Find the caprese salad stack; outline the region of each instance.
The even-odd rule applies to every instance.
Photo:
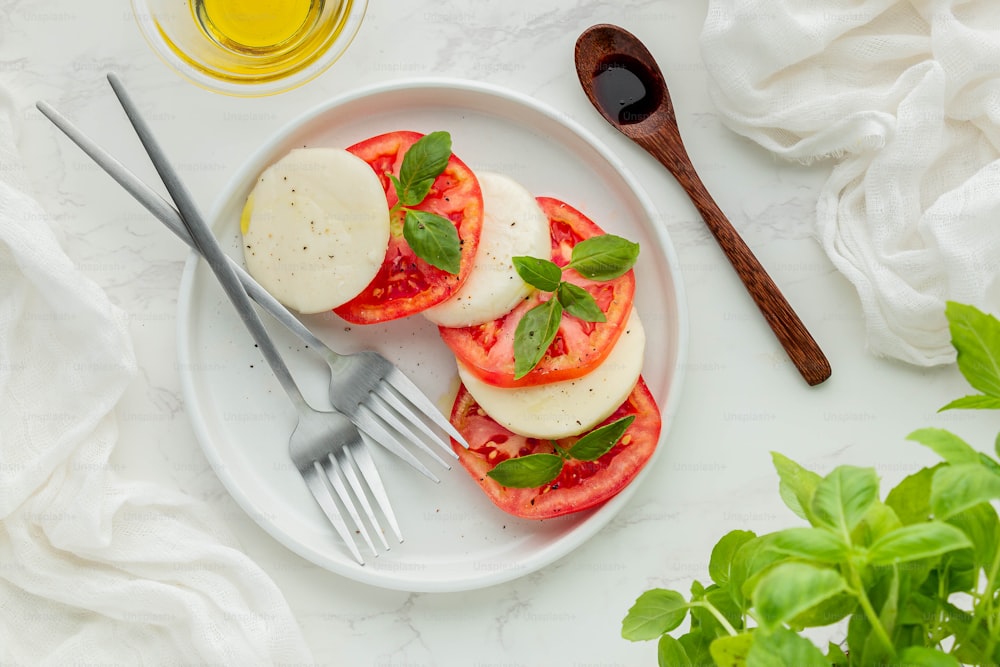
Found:
[[[373,137],[347,148],[297,148],[263,172],[247,201],[241,224],[247,268],[282,303],[304,314],[331,310],[349,322],[366,325],[420,313],[438,325],[441,338],[455,355],[461,384],[450,419],[471,446],[453,445],[465,469],[499,508],[520,517],[543,519],[596,507],[611,498],[635,478],[655,450],[661,426],[659,411],[641,376],[646,334],[633,304],[636,285],[632,268],[639,245],[604,231],[580,211],[555,198],[537,197],[506,175],[472,170],[452,153],[449,134],[399,131]]]

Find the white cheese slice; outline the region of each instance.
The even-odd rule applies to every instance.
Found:
[[[634,308],[623,332],[608,356],[597,368],[580,378],[547,384],[518,388],[500,388],[485,383],[477,378],[458,361],[460,379],[482,409],[498,423],[517,434],[542,439],[557,439],[580,434],[590,430],[613,413],[629,396],[640,376],[645,346],[645,332]]]
[[[333,148],[294,149],[263,172],[250,195],[243,218],[243,251],[248,272],[281,303],[303,314],[326,311],[341,305],[358,295],[374,278],[384,260],[389,238],[389,214],[385,194],[376,174],[365,161],[344,150]]]
[[[507,176],[491,172],[476,172],[483,196],[484,218],[477,254],[470,274],[459,290],[445,301],[423,311],[424,316],[440,326],[462,327],[488,322],[507,314],[532,290],[520,277],[513,266],[512,256],[529,256],[548,259],[551,254],[549,223],[534,197],[528,190]]]

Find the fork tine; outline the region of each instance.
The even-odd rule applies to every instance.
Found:
[[[346,486],[345,486],[340,465],[332,455],[328,455],[321,462],[322,467],[338,496],[354,522],[358,531],[376,558],[378,553],[370,536],[356,509]]]
[[[436,451],[427,445],[418,431],[429,434],[433,441],[443,449],[445,445],[439,436],[435,435],[420,418],[405,406],[398,398],[394,396],[390,385],[380,384],[378,388],[369,393],[369,399],[373,404],[373,412],[390,426],[410,441],[416,447],[430,456],[441,465],[447,469],[451,468],[450,464],[441,458]],[[397,414],[398,410],[407,419],[401,419]],[[457,458],[450,449],[446,450]],[[414,430],[413,426],[419,427]]]
[[[314,462],[313,467],[300,470],[308,488],[328,519],[342,539],[357,562],[361,565],[365,563],[355,543],[354,539],[333,499],[327,486],[323,481],[320,475],[323,466],[318,462]]]
[[[390,385],[404,398],[430,419],[440,428],[465,448],[469,447],[468,443],[458,431],[426,395],[401,371],[397,367],[392,367],[385,372],[383,378]]]
[[[350,461],[354,468],[358,469],[368,485],[369,490],[379,506],[399,542],[403,543],[403,538],[387,494],[369,449],[362,441],[351,441],[343,450],[345,455]],[[387,550],[389,548],[385,541],[384,533],[380,533]]]
[[[384,532],[369,501],[363,485],[356,471],[356,463],[348,451],[350,445],[346,445],[334,455],[341,470],[370,523],[385,550],[389,550],[389,545],[385,538]],[[382,484],[376,471],[374,480],[375,484]],[[369,483],[373,480],[366,479]],[[363,443],[357,443],[363,447]]]
[[[358,406],[353,419],[356,426],[373,440],[384,447],[436,483],[441,480],[436,476],[390,433],[375,416],[371,409],[362,403]]]

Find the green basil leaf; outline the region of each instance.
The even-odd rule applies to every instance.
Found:
[[[557,478],[563,466],[563,459],[559,455],[538,453],[504,460],[486,474],[505,487],[514,488],[535,488],[545,485]]]
[[[774,533],[768,543],[768,548],[782,554],[824,563],[836,564],[843,562],[849,550],[848,546],[838,532],[823,528],[813,528],[803,527],[787,529]]]
[[[989,396],[1000,397],[1000,358],[996,357],[1000,349],[1000,321],[972,306],[949,301],[946,305],[945,314],[948,320],[953,345],[957,352],[957,362],[959,369],[972,387]]]
[[[772,460],[780,479],[779,494],[786,505],[798,516],[803,519],[809,520],[808,511],[810,507],[815,490],[821,480],[821,476],[804,468],[797,463],[777,452],[772,452]]]
[[[993,506],[987,503],[981,503],[948,518],[947,522],[962,531],[973,544],[975,564],[986,571],[992,563],[1000,546],[1000,518]]]
[[[943,466],[936,471],[932,480],[930,498],[932,511],[937,519],[945,519],[980,503],[1000,499],[1000,476],[978,463]]]
[[[895,511],[898,517],[904,525],[919,523],[927,521],[931,515],[930,496],[932,479],[936,468],[924,468],[919,471],[908,476],[896,485],[887,495],[885,503]]]
[[[734,557],[741,546],[756,537],[752,531],[733,530],[722,537],[714,547],[711,553],[708,570],[711,578],[716,584],[723,586],[729,583]]]
[[[996,397],[979,394],[980,395],[971,395],[956,399],[947,404],[938,410],[938,412],[954,409],[1000,409],[1000,397]]]
[[[562,282],[558,287],[556,295],[561,304],[568,313],[586,322],[606,322],[606,316],[593,297],[587,290],[568,282]]]
[[[657,650],[658,667],[692,667],[692,663],[683,646],[679,641],[669,634],[662,634],[659,640]]]
[[[754,633],[746,632],[735,635],[726,635],[716,638],[709,646],[710,653],[716,665],[737,666],[745,665],[748,653],[754,641]]]
[[[562,269],[552,261],[528,256],[516,256],[512,258],[515,270],[524,282],[543,291],[552,292],[557,290],[562,280]]]
[[[758,632],[747,655],[746,667],[754,667],[830,667],[830,664],[819,649],[809,640],[786,628],[779,628],[771,632]]]
[[[789,560],[789,557],[771,550],[768,547],[773,534],[767,534],[753,538],[740,546],[734,555],[730,573],[729,591],[735,603],[744,609],[748,608],[750,601],[750,597],[757,582],[766,572],[777,564]]]
[[[692,630],[679,637],[678,641],[684,649],[686,654],[691,661],[692,665],[703,666],[710,666],[714,664],[710,654],[710,644],[716,637],[700,629],[695,629],[692,622]]]
[[[885,535],[900,528],[903,524],[893,509],[880,501],[876,501],[870,506],[860,522],[851,532],[849,542],[855,546],[867,547]]]
[[[973,545],[961,530],[951,525],[936,520],[926,523],[909,525],[892,532],[875,542],[869,550],[869,562],[874,566],[897,564],[937,556],[960,549],[973,547]]]
[[[874,469],[849,466],[839,466],[819,482],[812,500],[811,513],[823,525],[848,533],[860,522],[869,508],[878,498],[878,478]]]
[[[605,454],[621,439],[625,432],[635,419],[635,415],[629,415],[599,428],[594,429],[581,438],[568,450],[568,454],[573,458],[584,461],[595,461]]]
[[[611,280],[622,275],[632,268],[639,254],[639,245],[616,235],[606,234],[585,239],[573,247],[570,263],[566,267],[574,269],[582,275],[592,280],[601,281]]]
[[[738,631],[744,630],[744,610],[732,599],[728,586],[723,587],[713,584],[706,589],[703,600],[712,607],[727,620],[730,626]],[[708,608],[700,607],[691,609],[692,617],[697,613],[704,614],[701,627],[706,630],[713,629],[717,637],[729,634],[728,629],[721,624],[716,616]]]
[[[952,464],[975,463],[979,461],[979,452],[969,445],[960,437],[946,430],[938,428],[923,428],[908,434],[907,439],[926,446],[936,453],[945,461]]]
[[[426,211],[408,210],[405,216],[403,231],[404,238],[416,255],[429,264],[449,273],[458,274],[460,270],[461,254],[461,245],[458,233],[454,225],[444,217]]]
[[[935,649],[919,646],[909,646],[901,651],[898,655],[896,663],[908,667],[961,667],[958,659]]]
[[[837,570],[814,566],[805,563],[793,561],[779,564],[766,573],[757,583],[752,596],[757,611],[763,624],[771,629],[793,619],[800,614],[847,589],[846,582]]]
[[[826,657],[827,664],[831,667],[849,667],[849,662],[848,657],[840,646],[829,642]]]
[[[518,323],[515,332],[513,348],[515,361],[515,379],[521,379],[536,366],[554,340],[559,328],[563,312],[563,308],[557,299],[553,298],[529,310]]]
[[[392,178],[398,199],[403,206],[414,206],[420,203],[427,195],[435,179],[445,170],[451,156],[451,138],[449,133],[439,131],[429,133],[411,145],[404,155],[398,179]]]
[[[687,615],[688,605],[683,595],[673,590],[654,588],[641,594],[622,621],[622,638],[633,641],[641,641],[654,639],[677,628]]]

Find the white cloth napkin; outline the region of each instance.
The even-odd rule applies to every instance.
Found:
[[[817,200],[817,235],[833,263],[857,288],[866,322],[870,351],[920,365],[940,364],[955,359],[942,309],[947,298],[996,312],[1000,307],[1000,2],[993,0],[711,0],[701,39],[702,55],[712,81],[711,93],[726,125],[781,157],[805,162],[830,158],[837,161]]]
[[[13,106],[0,89],[0,665],[177,664],[255,665],[310,662],[310,655],[285,600],[273,582],[239,549],[220,519],[192,499],[152,484],[124,480],[107,463],[118,438],[114,408],[137,369],[125,315],[111,303],[101,288],[79,271],[59,246],[43,209],[27,194],[10,119]]]

